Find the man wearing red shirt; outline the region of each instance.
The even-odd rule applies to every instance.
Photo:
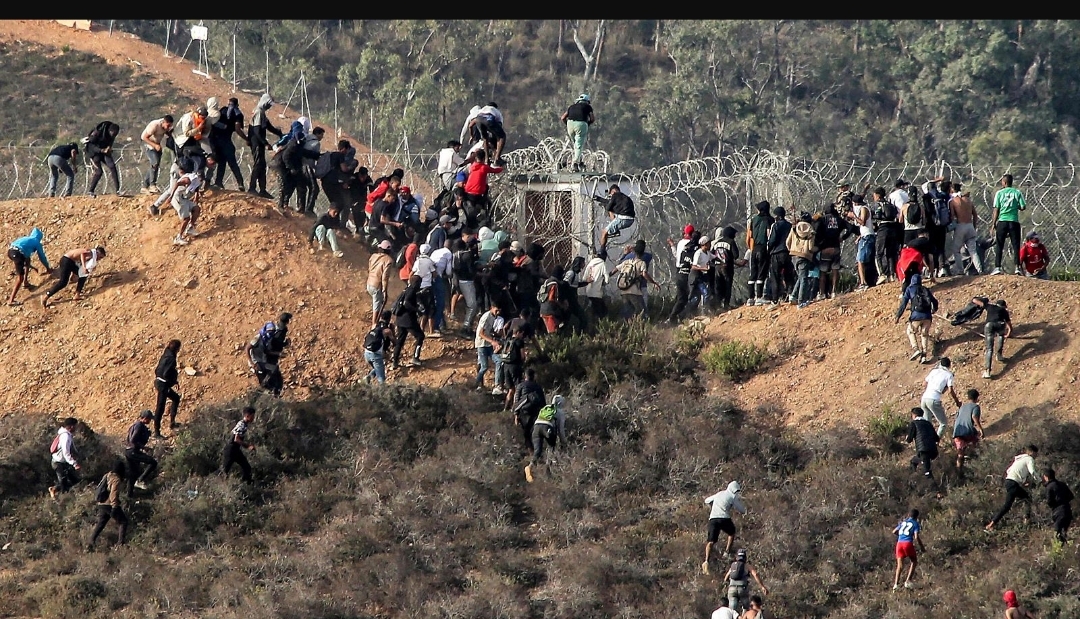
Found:
[[[484,208],[487,204],[488,181],[487,174],[503,172],[504,168],[497,166],[493,167],[487,164],[485,151],[481,150],[476,152],[476,160],[470,166],[467,179],[464,186],[464,190],[466,194],[466,201],[474,205],[477,209]]]
[[[1037,232],[1034,229],[1027,234],[1025,242],[1019,252],[1019,259],[1024,269],[1027,276],[1046,280],[1050,279],[1047,270],[1050,261],[1050,257],[1046,246],[1042,244]]]

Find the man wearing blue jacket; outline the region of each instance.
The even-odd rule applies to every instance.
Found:
[[[16,295],[25,282],[27,290],[32,290],[36,287],[31,285],[27,279],[28,271],[34,268],[31,263],[34,254],[36,254],[46,270],[46,275],[50,275],[52,271],[41,242],[43,234],[39,228],[35,227],[28,236],[21,237],[13,242],[8,251],[7,256],[14,263],[16,278],[15,286],[9,300],[9,305],[16,305]]]

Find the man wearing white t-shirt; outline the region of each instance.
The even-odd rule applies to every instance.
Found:
[[[721,599],[720,605],[711,615],[711,619],[738,619],[738,614],[730,608],[729,609],[727,599]]]
[[[910,201],[910,197],[905,188],[910,184],[902,178],[897,180],[894,186],[894,191],[889,194],[887,198],[896,208],[898,212],[903,209],[904,205]]]
[[[961,407],[961,402],[954,389],[954,374],[950,371],[951,361],[948,357],[942,357],[938,365],[926,376],[925,381],[927,387],[921,399],[921,407],[923,411],[923,418],[931,422],[931,415],[936,423],[938,435],[941,436],[948,423],[947,415],[943,406],[942,397],[947,389],[957,407]]]
[[[454,182],[454,178],[458,169],[464,164],[464,158],[460,156],[459,152],[462,146],[461,142],[457,140],[451,140],[447,143],[447,147],[440,150],[438,164],[437,172],[442,182],[444,189],[449,190],[453,188]]]

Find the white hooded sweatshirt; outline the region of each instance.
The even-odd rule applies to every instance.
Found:
[[[725,490],[706,498],[704,502],[711,505],[710,519],[720,518],[731,519],[731,509],[741,514],[746,514],[746,509],[738,494],[742,488],[737,481],[731,481]]]

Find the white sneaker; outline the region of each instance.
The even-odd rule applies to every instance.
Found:
[[[946,270],[943,268],[939,268],[937,271],[936,276],[940,278],[946,276]]]
[[[989,274],[992,275],[998,275],[1002,274],[1002,270],[1000,268],[996,268]]]
[[[173,240],[173,245],[181,246],[188,245],[190,242],[178,235]]]
[[[984,370],[983,374],[982,372],[982,377],[986,379],[988,379],[992,378],[991,374],[989,370]]]
[[[342,258],[344,256],[343,252],[339,251],[334,251],[336,252],[333,252],[334,257],[338,258]]]
[[[492,390],[491,394],[496,396],[505,395],[505,390],[498,386],[497,386],[492,389]]]
[[[1019,267],[1016,267],[1014,274],[1018,276],[1023,276],[1023,274]]]
[[[161,193],[161,189],[155,184],[149,187],[149,191],[152,193],[156,194],[160,194]]]
[[[908,359],[913,361],[924,355],[921,351],[915,350],[912,354]]]
[[[136,481],[134,485],[135,488],[142,490],[147,490],[149,489],[146,483],[142,481]]]
[[[888,277],[884,275],[879,275],[876,282],[877,285],[881,285],[887,283],[888,281]]]
[[[770,302],[764,298],[760,298],[755,301],[755,306],[764,306],[766,305]]]
[[[319,242],[318,245],[318,251],[323,251],[324,249],[324,244],[323,242]]]
[[[186,228],[185,234],[192,237],[196,237],[200,235],[198,231],[194,226],[190,225]]]

